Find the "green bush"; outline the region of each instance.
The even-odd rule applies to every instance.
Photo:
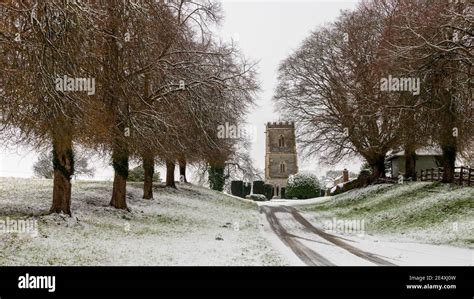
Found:
[[[370,174],[372,174],[372,168],[368,162],[364,162],[361,166],[360,171],[360,173],[367,172]]]
[[[127,181],[132,182],[143,182],[144,180],[144,169],[142,165],[140,165],[130,170],[128,176]],[[153,181],[156,182],[161,182],[160,174],[159,172],[155,172],[153,177]]]
[[[285,197],[289,199],[295,198],[301,199],[305,199],[319,197],[321,194],[321,186],[316,176],[312,174],[298,174],[290,176],[288,180],[287,186],[285,190]]]
[[[222,192],[224,187],[225,182],[224,173],[224,167],[216,166],[212,166],[212,164],[209,168],[209,183],[210,189]]]

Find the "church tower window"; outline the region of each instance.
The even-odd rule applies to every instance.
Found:
[[[280,148],[285,147],[285,140],[283,135],[280,135],[279,140],[279,146]]]

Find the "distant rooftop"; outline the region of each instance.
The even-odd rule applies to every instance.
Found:
[[[417,156],[442,156],[442,153],[441,149],[437,146],[426,146],[428,147],[423,147],[416,150],[415,152]],[[400,157],[405,155],[405,150],[399,149],[395,150],[392,150],[387,153],[387,160],[390,160],[397,157]]]

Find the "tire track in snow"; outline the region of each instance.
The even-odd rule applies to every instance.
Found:
[[[267,219],[272,229],[284,244],[288,246],[306,265],[315,266],[332,266],[335,265],[321,255],[315,252],[297,240],[283,227],[278,219],[275,214],[279,209],[272,207],[265,206],[261,206],[260,211],[265,213]]]
[[[265,213],[267,219],[272,229],[283,242],[307,265],[319,265],[330,266],[335,265],[324,257],[306,246],[297,240],[296,241],[297,236],[288,233],[288,232],[281,224],[275,214],[277,212],[290,214],[295,221],[301,224],[304,228],[327,241],[345,250],[354,255],[377,265],[388,266],[397,266],[375,254],[361,250],[343,241],[339,237],[329,234],[322,230],[315,227],[296,210],[295,208],[286,206],[260,206],[260,211]]]
[[[285,207],[293,216],[296,220],[308,229],[319,236],[335,245],[340,247],[359,257],[371,262],[377,265],[390,266],[396,266],[396,265],[388,261],[381,258],[375,254],[370,253],[357,248],[343,241],[339,238],[324,231],[315,227],[294,208],[290,207]]]

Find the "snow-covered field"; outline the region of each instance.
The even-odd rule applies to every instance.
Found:
[[[130,212],[116,210],[108,206],[112,187],[111,182],[73,182],[72,208],[73,218],[62,215],[47,215],[51,202],[52,180],[16,179],[0,178],[0,219],[37,219],[38,235],[20,234],[0,232],[0,265],[286,265],[290,263],[288,259],[278,253],[263,235],[261,218],[254,203],[247,203],[214,191],[190,185],[178,185],[178,190],[166,188],[155,188],[155,200],[143,200],[140,184],[129,184],[127,194]]]
[[[351,191],[336,196],[305,200],[279,200],[257,203],[188,184],[179,184],[177,190],[155,186],[155,200],[142,200],[141,183],[128,183],[127,199],[131,212],[117,210],[108,206],[112,187],[111,182],[93,182],[77,181],[73,183],[72,218],[61,215],[47,215],[51,202],[52,180],[18,179],[0,178],[0,220],[37,220],[38,234],[19,234],[0,230],[0,265],[304,265],[301,259],[277,237],[263,214],[259,214],[257,205],[274,207],[285,206],[296,207],[309,222],[320,230],[325,230],[358,249],[376,255],[395,265],[473,265],[474,261],[474,189],[428,183],[413,183],[401,185],[378,185]],[[327,259],[332,265],[371,265],[374,264],[325,239],[304,227],[289,213],[277,212],[281,227],[307,250],[311,250]],[[364,220],[363,235],[327,230],[327,221]]]

